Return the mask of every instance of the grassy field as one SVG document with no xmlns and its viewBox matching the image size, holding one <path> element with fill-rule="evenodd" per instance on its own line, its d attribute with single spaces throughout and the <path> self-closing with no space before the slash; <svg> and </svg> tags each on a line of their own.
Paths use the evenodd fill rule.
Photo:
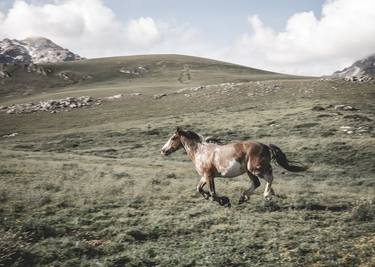
<svg viewBox="0 0 375 267">
<path fill-rule="evenodd" d="M 48 77 L 32 76 L 33 83 L 28 82 L 30 78 L 17 69 L 12 80 L 2 82 L 0 105 L 74 96 L 88 95 L 100 98 L 120 93 L 124 95 L 137 92 L 142 95 L 107 101 L 97 106 L 52 114 L 45 112 L 25 114 L 0 114 L 0 266 L 375 266 L 375 136 L 373 123 L 375 119 L 375 84 L 357 84 L 340 81 L 321 81 L 316 78 L 287 76 L 199 58 L 171 55 L 159 55 L 91 60 L 47 66 L 54 71 Z M 301 161 L 311 166 L 308 172 L 295 174 L 275 166 L 274 188 L 277 195 L 268 202 L 262 198 L 264 183 L 246 204 L 236 205 L 241 193 L 250 183 L 246 176 L 230 179 L 216 178 L 216 189 L 219 195 L 227 195 L 232 201 L 232 208 L 224 208 L 213 202 L 204 200 L 195 190 L 199 178 L 185 153 L 181 150 L 168 157 L 161 157 L 159 150 L 177 126 L 196 131 L 202 134 L 219 137 L 226 142 L 251 139 L 280 146 L 290 159 Z M 55 76 L 62 71 L 74 72 L 76 77 L 92 77 L 85 80 L 64 81 Z M 335 105 L 350 105 L 354 110 L 335 109 Z M 138 66 L 145 69 L 136 74 Z"/>
</svg>

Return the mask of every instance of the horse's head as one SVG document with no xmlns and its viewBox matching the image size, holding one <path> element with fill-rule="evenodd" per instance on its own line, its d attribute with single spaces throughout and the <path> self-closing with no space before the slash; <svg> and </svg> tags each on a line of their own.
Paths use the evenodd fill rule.
<svg viewBox="0 0 375 267">
<path fill-rule="evenodd" d="M 161 154 L 166 156 L 174 152 L 180 148 L 182 147 L 181 137 L 182 129 L 181 129 L 178 127 L 177 129 L 172 135 L 166 143 L 162 148 L 161 150 Z"/>
</svg>

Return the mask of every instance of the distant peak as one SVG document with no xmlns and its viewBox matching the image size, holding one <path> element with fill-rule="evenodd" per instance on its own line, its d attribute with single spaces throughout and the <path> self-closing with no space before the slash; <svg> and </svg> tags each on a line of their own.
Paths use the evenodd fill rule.
<svg viewBox="0 0 375 267">
<path fill-rule="evenodd" d="M 335 77 L 346 78 L 364 76 L 375 76 L 375 54 L 372 54 L 367 57 L 361 59 L 355 62 L 350 66 L 342 70 L 338 71 L 337 71 L 332 75 Z"/>
<path fill-rule="evenodd" d="M 44 43 L 42 42 L 50 43 L 54 43 L 49 39 L 44 37 L 36 36 L 31 36 L 33 37 L 28 37 L 21 41 L 26 42 L 37 42 Z"/>
<path fill-rule="evenodd" d="M 55 43 L 51 40 L 47 38 L 39 36 L 33 36 L 20 40 L 15 40 L 5 39 L 0 42 L 0 63 L 50 63 L 57 62 L 79 60 L 83 58 L 78 55 L 73 53 L 67 49 L 65 49 Z"/>
</svg>

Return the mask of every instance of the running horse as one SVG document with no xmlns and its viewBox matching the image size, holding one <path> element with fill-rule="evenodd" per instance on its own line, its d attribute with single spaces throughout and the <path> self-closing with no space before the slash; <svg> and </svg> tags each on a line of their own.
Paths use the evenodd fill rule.
<svg viewBox="0 0 375 267">
<path fill-rule="evenodd" d="M 299 172 L 307 170 L 307 167 L 288 160 L 286 156 L 278 146 L 272 144 L 267 145 L 254 141 L 235 142 L 223 145 L 208 142 L 200 135 L 192 131 L 186 131 L 178 127 L 166 143 L 161 150 L 161 154 L 166 156 L 183 147 L 194 164 L 197 171 L 201 178 L 197 186 L 197 190 L 206 199 L 210 198 L 222 205 L 230 206 L 229 198 L 224 196 L 220 197 L 216 194 L 214 180 L 215 177 L 232 178 L 243 174 L 246 172 L 250 179 L 250 187 L 242 193 L 238 203 L 241 204 L 248 200 L 260 183 L 258 176 L 267 182 L 264 193 L 264 199 L 269 200 L 274 193 L 272 186 L 273 178 L 271 159 L 285 169 L 292 172 Z M 204 190 L 204 185 L 208 186 L 209 191 Z"/>
</svg>

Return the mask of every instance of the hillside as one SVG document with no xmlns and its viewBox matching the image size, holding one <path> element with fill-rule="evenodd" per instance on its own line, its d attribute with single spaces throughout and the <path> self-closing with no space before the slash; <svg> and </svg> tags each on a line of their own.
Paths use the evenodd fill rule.
<svg viewBox="0 0 375 267">
<path fill-rule="evenodd" d="M 36 65 L 39 70 L 30 71 L 25 65 L 7 65 L 3 68 L 10 76 L 0 79 L 0 99 L 16 98 L 21 95 L 25 96 L 43 93 L 62 92 L 67 92 L 74 95 L 76 90 L 83 91 L 87 90 L 88 94 L 101 95 L 107 90 L 91 90 L 94 88 L 109 88 L 112 93 L 128 91 L 132 88 L 142 91 L 147 91 L 162 87 L 167 90 L 189 86 L 196 86 L 229 82 L 291 78 L 289 76 L 260 70 L 223 62 L 196 57 L 176 55 L 146 55 L 84 60 L 50 64 Z"/>
<path fill-rule="evenodd" d="M 293 266 L 373 266 L 375 241 L 375 165 L 375 128 L 375 89 L 373 83 L 354 83 L 339 79 L 320 79 L 312 77 L 294 77 L 201 58 L 173 55 L 156 55 L 98 59 L 42 65 L 46 75 L 15 68 L 12 76 L 1 80 L 0 123 L 0 266 Z M 225 143 L 237 140 L 253 140 L 279 146 L 290 160 L 301 162 L 311 167 L 306 173 L 291 173 L 273 163 L 275 196 L 269 201 L 263 199 L 265 180 L 246 203 L 238 204 L 240 194 L 250 186 L 247 175 L 231 179 L 215 178 L 216 192 L 231 199 L 232 208 L 225 208 L 213 201 L 206 201 L 195 189 L 200 178 L 185 152 L 181 150 L 167 157 L 160 156 L 160 149 L 178 126 L 220 139 Z M 6 113 L 2 109 L 15 103 L 39 106 L 36 112 Z M 63 105 L 56 111 L 45 107 L 49 105 Z"/>
</svg>

